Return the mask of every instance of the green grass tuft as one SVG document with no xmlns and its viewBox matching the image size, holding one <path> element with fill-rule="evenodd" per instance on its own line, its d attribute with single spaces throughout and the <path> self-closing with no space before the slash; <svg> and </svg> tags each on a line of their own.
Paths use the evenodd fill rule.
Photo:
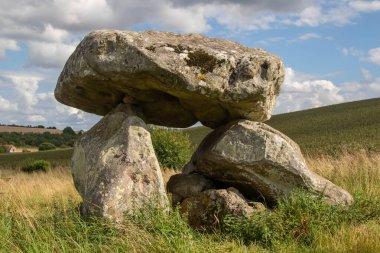
<svg viewBox="0 0 380 253">
<path fill-rule="evenodd" d="M 259 212 L 254 214 L 250 219 L 242 217 L 226 217 L 223 230 L 234 238 L 240 239 L 246 244 L 256 243 L 266 248 L 272 248 L 279 244 L 283 244 L 287 242 L 295 242 L 305 248 L 309 247 L 318 241 L 321 233 L 327 233 L 334 234 L 337 230 L 343 226 L 365 224 L 371 221 L 377 221 L 380 217 L 380 212 L 379 208 L 380 202 L 380 198 L 369 200 L 355 195 L 356 201 L 353 206 L 347 208 L 340 206 L 333 206 L 325 203 L 322 198 L 313 196 L 303 191 L 295 191 L 290 196 L 279 201 L 278 206 L 272 211 Z"/>
</svg>

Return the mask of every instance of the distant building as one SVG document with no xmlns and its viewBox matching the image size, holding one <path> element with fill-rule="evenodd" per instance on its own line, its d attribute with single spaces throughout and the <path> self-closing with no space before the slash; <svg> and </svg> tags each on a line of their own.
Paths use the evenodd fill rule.
<svg viewBox="0 0 380 253">
<path fill-rule="evenodd" d="M 4 147 L 7 154 L 8 153 L 12 153 L 16 152 L 16 147 L 12 145 L 1 145 L 1 147 Z"/>
</svg>

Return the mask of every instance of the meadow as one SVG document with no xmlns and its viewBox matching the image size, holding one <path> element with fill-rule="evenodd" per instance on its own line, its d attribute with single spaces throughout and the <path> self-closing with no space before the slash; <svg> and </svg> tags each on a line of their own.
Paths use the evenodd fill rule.
<svg viewBox="0 0 380 253">
<path fill-rule="evenodd" d="M 20 168 L 25 162 L 32 160 L 45 160 L 50 162 L 53 167 L 70 167 L 70 160 L 73 152 L 73 148 L 65 148 L 67 149 L 62 149 L 47 151 L 36 152 L 24 153 L 18 153 L 0 154 L 0 170 L 16 170 Z"/>
<path fill-rule="evenodd" d="M 338 156 L 345 153 L 355 153 L 363 150 L 369 153 L 380 153 L 380 98 L 372 99 L 352 102 L 289 113 L 274 115 L 270 120 L 265 123 L 279 130 L 287 135 L 300 145 L 302 152 L 308 156 L 318 156 L 323 155 Z M 51 151 L 38 152 L 18 154 L 0 154 L 0 168 L 3 167 L 15 169 L 24 161 L 29 159 L 36 160 L 47 160 L 52 163 L 53 167 L 61 166 L 62 167 L 69 166 L 72 149 L 68 148 Z M 212 131 L 212 129 L 202 126 L 188 128 L 182 131 L 189 135 L 194 151 L 206 135 Z"/>
<path fill-rule="evenodd" d="M 123 224 L 116 226 L 108 221 L 101 219 L 81 217 L 79 213 L 80 197 L 74 187 L 70 171 L 70 160 L 72 149 L 16 154 L 0 154 L 0 252 L 174 252 L 324 252 L 380 252 L 380 179 L 380 117 L 380 99 L 368 100 L 273 116 L 267 123 L 285 133 L 299 143 L 306 157 L 309 168 L 352 193 L 355 199 L 354 205 L 349 208 L 334 207 L 326 204 L 319 198 L 313 198 L 303 192 L 294 192 L 291 197 L 281 200 L 276 208 L 255 214 L 251 219 L 228 217 L 224 226 L 217 228 L 211 233 L 204 233 L 191 229 L 186 222 L 186 217 L 181 217 L 177 209 L 172 209 L 168 214 L 149 206 L 140 212 L 129 216 Z M 19 171 L 20 164 L 30 160 L 49 160 L 54 168 L 46 173 L 23 173 Z M 195 147 L 210 130 L 203 126 L 184 130 L 190 137 Z M 176 171 L 163 168 L 165 182 Z"/>
<path fill-rule="evenodd" d="M 79 211 L 80 197 L 74 188 L 69 168 L 56 168 L 46 173 L 38 173 L 28 174 L 17 172 L 7 178 L 0 179 L 0 252 L 154 252 L 364 252 L 380 252 L 380 171 L 380 154 L 370 154 L 362 152 L 355 155 L 345 154 L 337 158 L 327 157 L 307 158 L 310 168 L 350 191 L 356 199 L 355 205 L 347 209 L 326 205 L 319 199 L 311 198 L 302 193 L 295 193 L 291 198 L 282 200 L 276 209 L 252 216 L 252 220 L 229 219 L 226 226 L 207 234 L 192 230 L 187 226 L 185 218 L 181 218 L 177 210 L 171 210 L 167 216 L 162 211 L 149 207 L 140 213 L 128 217 L 123 224 L 115 227 L 106 220 L 80 218 Z M 164 170 L 166 181 L 174 171 Z"/>
<path fill-rule="evenodd" d="M 290 137 L 299 144 L 304 154 L 310 155 L 319 154 L 339 155 L 343 152 L 349 152 L 354 153 L 358 150 L 363 149 L 369 152 L 380 152 L 380 98 L 345 103 L 301 111 L 283 114 L 274 116 L 266 123 L 275 128 L 278 129 Z"/>
<path fill-rule="evenodd" d="M 284 133 L 298 143 L 303 153 L 307 155 L 339 155 L 346 152 L 354 153 L 360 150 L 365 150 L 368 152 L 380 152 L 380 98 L 364 100 L 339 104 L 289 113 L 273 115 L 271 119 L 265 123 Z M 203 126 L 191 128 L 183 130 L 188 133 L 195 146 L 208 134 L 212 129 Z"/>
</svg>

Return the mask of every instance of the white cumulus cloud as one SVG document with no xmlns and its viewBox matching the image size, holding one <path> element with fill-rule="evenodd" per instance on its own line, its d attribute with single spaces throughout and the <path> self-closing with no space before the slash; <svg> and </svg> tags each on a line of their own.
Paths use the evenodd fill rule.
<svg viewBox="0 0 380 253">
<path fill-rule="evenodd" d="M 232 0 L 164 0 L 160 1 L 150 0 L 142 0 L 138 1 L 130 0 L 121 1 L 117 0 L 52 0 L 43 1 L 25 0 L 21 1 L 3 0 L 3 5 L 8 7 L 0 9 L 0 19 L 2 23 L 0 30 L 0 36 L 16 39 L 44 41 L 48 42 L 68 40 L 72 36 L 80 37 L 91 30 L 109 28 L 125 29 L 148 24 L 153 28 L 183 32 L 207 32 L 211 27 L 210 21 L 214 20 L 227 28 L 235 30 L 248 30 L 267 29 L 277 25 L 315 26 L 326 23 L 337 24 L 344 24 L 349 23 L 361 12 L 370 9 L 377 10 L 378 1 L 367 2 L 363 1 L 349 1 L 345 0 L 333 1 L 305 0 L 280 1 L 274 0 L 242 0 L 238 1 Z M 362 6 L 372 6 L 371 8 Z"/>
<path fill-rule="evenodd" d="M 29 48 L 28 53 L 28 65 L 41 67 L 48 68 L 62 68 L 68 58 L 75 49 L 76 46 L 73 44 L 56 43 L 42 42 L 30 42 L 28 45 Z"/>
<path fill-rule="evenodd" d="M 30 122 L 34 123 L 38 122 L 42 122 L 46 121 L 46 118 L 41 115 L 29 115 L 28 117 L 27 115 L 27 120 Z"/>
<path fill-rule="evenodd" d="M 340 94 L 339 95 L 340 90 L 334 83 L 328 80 L 308 80 L 305 75 L 299 74 L 291 68 L 286 68 L 286 73 L 284 82 L 281 88 L 280 96 L 277 99 L 277 103 L 275 113 L 281 113 L 300 110 L 300 109 L 319 107 L 325 105 L 340 103 L 344 101 L 344 97 Z"/>
<path fill-rule="evenodd" d="M 304 34 L 298 37 L 299 40 L 304 40 L 315 39 L 319 39 L 322 37 L 318 34 L 314 33 L 308 33 Z"/>
<path fill-rule="evenodd" d="M 376 48 L 374 48 L 369 50 L 368 55 L 368 60 L 378 65 L 380 65 L 380 47 Z"/>
<path fill-rule="evenodd" d="M 350 6 L 356 10 L 366 12 L 379 11 L 380 9 L 380 1 L 376 0 L 378 1 L 353 1 L 349 3 Z"/>
<path fill-rule="evenodd" d="M 0 60 L 3 60 L 5 58 L 6 50 L 11 50 L 15 51 L 19 50 L 19 45 L 18 47 L 17 41 L 9 39 L 1 39 L 0 37 Z"/>
<path fill-rule="evenodd" d="M 338 85 L 329 80 L 317 79 L 308 74 L 299 73 L 293 69 L 288 67 L 286 70 L 286 74 L 284 82 L 281 88 L 281 92 L 277 99 L 276 107 L 274 111 L 276 113 L 282 113 L 317 107 L 345 102 L 380 97 L 380 77 L 374 77 L 369 70 L 363 68 L 361 69 L 363 80 L 359 81 L 345 82 Z"/>
<path fill-rule="evenodd" d="M 361 52 L 359 50 L 352 47 L 343 47 L 345 48 L 341 48 L 341 53 L 342 51 L 343 55 L 347 56 L 349 55 L 354 56 L 356 57 L 361 55 Z"/>
<path fill-rule="evenodd" d="M 83 129 L 88 129 L 99 120 L 99 116 L 89 114 L 74 108 L 69 107 L 59 103 L 55 100 L 53 92 L 49 91 L 45 92 L 41 92 L 41 82 L 49 80 L 38 74 L 23 72 L 0 72 L 0 111 L 2 112 L 1 123 L 11 123 L 28 125 L 41 124 L 47 126 L 55 126 L 62 129 L 67 126 L 71 126 L 78 130 Z M 52 90 L 55 84 L 50 84 Z"/>
<path fill-rule="evenodd" d="M 12 103 L 12 102 L 6 99 L 1 96 L 0 97 L 0 111 L 5 112 L 12 112 L 17 111 L 18 107 L 16 103 Z"/>
<path fill-rule="evenodd" d="M 345 97 L 345 99 L 349 101 L 365 99 L 372 98 L 380 97 L 380 76 L 376 77 L 374 77 L 370 71 L 366 69 L 362 68 L 361 70 L 363 78 L 363 80 L 362 81 L 358 81 L 344 82 L 342 85 L 342 93 Z"/>
</svg>

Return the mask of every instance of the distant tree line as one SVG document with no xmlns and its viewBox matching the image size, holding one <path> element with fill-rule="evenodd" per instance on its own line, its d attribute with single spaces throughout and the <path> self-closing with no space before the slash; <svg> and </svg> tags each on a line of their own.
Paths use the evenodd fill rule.
<svg viewBox="0 0 380 253">
<path fill-rule="evenodd" d="M 74 143 L 81 133 L 77 133 L 70 127 L 66 127 L 61 134 L 53 134 L 46 132 L 41 134 L 37 133 L 18 133 L 14 132 L 8 133 L 0 133 L 0 144 L 8 144 L 18 146 L 33 146 L 37 147 L 44 143 L 50 143 L 57 147 L 73 147 Z"/>
<path fill-rule="evenodd" d="M 32 126 L 33 125 L 28 125 L 24 126 L 26 125 L 9 124 L 4 124 L 0 123 L 0 126 L 18 127 L 33 128 L 51 129 L 58 129 L 55 127 L 50 127 L 52 126 L 46 127 L 42 125 Z"/>
</svg>

